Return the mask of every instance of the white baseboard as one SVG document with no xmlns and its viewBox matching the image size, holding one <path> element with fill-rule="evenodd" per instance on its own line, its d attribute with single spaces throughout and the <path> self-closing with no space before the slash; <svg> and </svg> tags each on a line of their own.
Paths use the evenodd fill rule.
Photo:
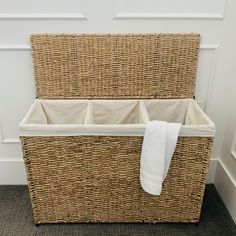
<svg viewBox="0 0 236 236">
<path fill-rule="evenodd" d="M 215 179 L 215 175 L 218 163 L 218 160 L 216 159 L 211 159 L 209 164 L 208 175 L 206 181 L 207 185 L 208 184 L 214 183 Z"/>
<path fill-rule="evenodd" d="M 223 201 L 229 212 L 235 223 L 236 223 L 236 184 L 232 177 L 231 176 L 223 162 L 220 160 L 219 159 L 218 164 L 216 170 L 215 181 L 215 185 L 217 190 Z"/>
<path fill-rule="evenodd" d="M 23 185 L 27 184 L 24 166 L 24 164 L 22 160 L 1 160 L 0 158 L 0 185 Z"/>
<path fill-rule="evenodd" d="M 22 160 L 1 160 L 0 158 L 0 185 L 14 185 L 27 184 L 25 173 L 24 164 Z M 210 163 L 209 169 L 209 173 L 207 179 L 207 183 L 214 183 L 215 173 L 217 164 L 217 160 L 211 160 Z"/>
</svg>

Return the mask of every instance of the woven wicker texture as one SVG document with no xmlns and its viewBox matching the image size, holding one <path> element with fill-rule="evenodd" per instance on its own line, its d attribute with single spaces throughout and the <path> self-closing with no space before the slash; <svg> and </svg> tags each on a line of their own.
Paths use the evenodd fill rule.
<svg viewBox="0 0 236 236">
<path fill-rule="evenodd" d="M 142 137 L 79 136 L 75 137 L 21 137 L 24 157 L 33 209 L 35 223 L 70 222 L 174 222 L 198 222 L 205 185 L 205 180 L 208 168 L 209 156 L 212 144 L 212 138 L 206 137 L 180 137 L 172 160 L 171 165 L 160 196 L 154 196 L 144 192 L 141 187 L 139 179 L 140 157 L 142 142 Z"/>
<path fill-rule="evenodd" d="M 192 98 L 194 94 L 197 63 L 200 39 L 199 34 L 168 34 L 106 35 L 39 35 L 31 35 L 32 52 L 34 65 L 36 84 L 37 97 L 42 98 L 152 98 Z"/>
</svg>

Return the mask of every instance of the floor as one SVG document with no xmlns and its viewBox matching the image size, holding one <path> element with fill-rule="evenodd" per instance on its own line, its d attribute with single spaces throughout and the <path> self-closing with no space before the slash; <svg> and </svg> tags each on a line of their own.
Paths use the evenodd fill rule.
<svg viewBox="0 0 236 236">
<path fill-rule="evenodd" d="M 152 236 L 156 235 L 177 236 L 207 235 L 220 236 L 232 236 L 236 235 L 236 227 L 233 221 L 224 205 L 215 188 L 214 185 L 211 184 L 206 186 L 205 194 L 200 222 L 198 225 L 192 224 L 176 224 L 172 223 L 164 224 L 165 223 L 157 224 L 88 224 L 55 224 L 41 225 L 36 228 L 33 222 L 30 201 L 27 186 L 0 186 L 0 235 L 3 236 L 53 236 L 51 235 L 60 236 L 66 235 L 71 236 L 75 235 L 82 236 L 111 236 L 115 235 L 128 236 Z"/>
</svg>

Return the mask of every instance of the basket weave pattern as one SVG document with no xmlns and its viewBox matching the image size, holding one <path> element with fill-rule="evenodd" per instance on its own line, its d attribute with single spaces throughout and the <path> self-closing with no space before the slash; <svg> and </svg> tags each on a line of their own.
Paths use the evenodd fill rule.
<svg viewBox="0 0 236 236">
<path fill-rule="evenodd" d="M 194 94 L 197 63 L 200 38 L 198 34 L 153 34 L 133 35 L 32 35 L 31 40 L 34 63 L 37 93 L 37 97 L 42 98 L 132 98 L 192 98 Z"/>
<path fill-rule="evenodd" d="M 206 177 L 208 168 L 209 156 L 212 144 L 212 138 L 202 137 L 183 137 L 179 138 L 169 171 L 164 183 L 161 196 L 154 196 L 144 192 L 141 188 L 139 178 L 140 156 L 143 137 L 87 136 L 80 137 L 21 137 L 24 152 L 24 156 L 35 221 L 37 223 L 70 222 L 197 222 L 199 218 Z"/>
</svg>

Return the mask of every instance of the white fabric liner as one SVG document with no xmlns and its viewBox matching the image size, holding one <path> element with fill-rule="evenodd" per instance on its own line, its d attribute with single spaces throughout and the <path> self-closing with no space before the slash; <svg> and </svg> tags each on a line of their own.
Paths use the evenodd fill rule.
<svg viewBox="0 0 236 236">
<path fill-rule="evenodd" d="M 145 131 L 146 125 L 150 120 L 160 120 L 170 122 L 183 123 L 179 136 L 208 136 L 213 137 L 215 134 L 215 125 L 201 109 L 195 100 L 191 99 L 170 99 L 126 100 L 58 100 L 36 99 L 22 121 L 19 127 L 19 132 L 20 136 L 74 136 L 85 135 L 118 136 L 143 136 Z"/>
</svg>

